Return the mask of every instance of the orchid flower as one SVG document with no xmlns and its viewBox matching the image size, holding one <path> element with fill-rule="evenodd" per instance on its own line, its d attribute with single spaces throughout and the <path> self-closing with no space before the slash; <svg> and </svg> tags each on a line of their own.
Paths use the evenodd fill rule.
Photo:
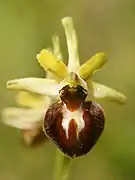
<svg viewBox="0 0 135 180">
<path fill-rule="evenodd" d="M 51 101 L 49 97 L 36 94 L 28 92 L 22 91 L 20 92 L 18 92 L 15 99 L 16 99 L 17 104 L 21 106 L 22 107 L 11 107 L 3 109 L 2 114 L 2 119 L 4 123 L 10 126 L 20 129 L 21 138 L 26 145 L 34 145 L 40 142 L 45 140 L 45 138 L 44 134 L 42 130 L 42 123 L 45 111 L 46 111 L 49 106 Z"/>
<path fill-rule="evenodd" d="M 37 56 L 37 59 L 42 68 L 48 73 L 50 78 L 41 78 L 31 77 L 11 80 L 7 82 L 7 88 L 11 90 L 21 91 L 21 95 L 19 92 L 19 97 L 18 103 L 30 108 L 28 109 L 5 109 L 3 112 L 3 123 L 22 129 L 32 129 L 36 128 L 40 129 L 43 125 L 43 129 L 47 137 L 53 141 L 64 154 L 72 158 L 83 155 L 89 152 L 91 148 L 95 145 L 101 134 L 104 128 L 105 118 L 104 110 L 101 107 L 97 102 L 100 99 L 106 99 L 113 100 L 117 102 L 124 103 L 126 99 L 125 95 L 122 94 L 113 89 L 99 83 L 92 81 L 92 75 L 107 63 L 107 56 L 102 52 L 98 53 L 81 65 L 78 52 L 78 44 L 77 37 L 72 18 L 68 17 L 62 19 L 62 24 L 64 28 L 65 32 L 68 51 L 68 66 L 65 65 L 60 51 L 59 40 L 57 36 L 53 38 L 53 52 L 47 49 L 43 49 Z M 23 98 L 22 95 L 28 95 Z M 38 99 L 34 99 L 36 95 Z M 28 98 L 30 94 L 31 99 Z"/>
</svg>

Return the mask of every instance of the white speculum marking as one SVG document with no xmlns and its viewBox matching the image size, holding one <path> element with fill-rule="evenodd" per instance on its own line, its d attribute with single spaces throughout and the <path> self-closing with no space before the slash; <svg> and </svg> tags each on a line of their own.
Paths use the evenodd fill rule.
<svg viewBox="0 0 135 180">
<path fill-rule="evenodd" d="M 62 126 L 65 131 L 67 140 L 69 137 L 68 131 L 70 122 L 72 119 L 76 122 L 77 126 L 76 135 L 77 133 L 77 139 L 78 137 L 78 136 L 82 129 L 84 129 L 85 125 L 85 123 L 83 119 L 83 109 L 82 111 L 81 107 L 77 109 L 78 110 L 71 112 L 73 111 L 67 110 L 69 109 L 65 106 L 67 105 L 64 105 L 62 110 L 63 114 Z"/>
</svg>

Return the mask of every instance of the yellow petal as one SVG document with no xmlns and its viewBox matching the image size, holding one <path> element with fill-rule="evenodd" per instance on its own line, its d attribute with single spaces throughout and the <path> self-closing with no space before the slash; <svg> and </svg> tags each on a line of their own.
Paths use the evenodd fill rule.
<svg viewBox="0 0 135 180">
<path fill-rule="evenodd" d="M 64 65 L 63 61 L 57 59 L 52 53 L 53 52 L 50 52 L 45 49 L 44 49 L 37 55 L 37 59 L 40 64 L 45 70 L 46 71 L 50 72 L 54 77 L 57 81 L 60 81 L 66 77 L 67 73 L 67 68 L 65 64 Z"/>
<path fill-rule="evenodd" d="M 94 82 L 92 82 L 93 88 L 93 94 L 96 99 L 107 99 L 115 101 L 120 103 L 124 103 L 127 99 L 125 95 L 111 88 L 101 84 Z"/>
<path fill-rule="evenodd" d="M 51 79 L 37 78 L 25 78 L 21 79 L 17 79 L 11 80 L 7 82 L 7 88 L 10 89 L 16 90 L 27 91 L 34 93 L 36 93 L 42 95 L 54 96 L 58 95 L 58 90 L 59 86 L 55 81 Z"/>
<path fill-rule="evenodd" d="M 80 67 L 79 72 L 81 78 L 85 80 L 87 80 L 94 72 L 98 70 L 107 62 L 107 58 L 104 53 L 98 53 L 94 56 Z"/>
<path fill-rule="evenodd" d="M 20 92 L 17 94 L 16 99 L 17 103 L 23 106 L 31 108 L 45 108 L 49 106 L 51 102 L 50 98 L 46 96 L 43 96 L 38 94 L 26 92 L 21 91 L 23 92 Z"/>
</svg>

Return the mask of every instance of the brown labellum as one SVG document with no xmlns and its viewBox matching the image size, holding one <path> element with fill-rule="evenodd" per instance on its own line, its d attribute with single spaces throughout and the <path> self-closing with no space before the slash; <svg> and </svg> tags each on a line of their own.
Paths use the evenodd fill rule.
<svg viewBox="0 0 135 180">
<path fill-rule="evenodd" d="M 66 98 L 71 96 L 65 96 L 64 100 L 55 103 L 50 106 L 46 113 L 44 121 L 44 130 L 46 134 L 57 146 L 62 152 L 68 156 L 73 157 L 71 158 L 83 155 L 89 152 L 91 148 L 95 145 L 101 134 L 104 128 L 104 114 L 103 110 L 99 105 L 95 103 L 90 101 L 86 102 L 82 101 L 77 101 L 79 105 L 75 106 L 75 104 L 74 104 L 71 109 L 69 103 L 65 104 L 70 99 Z M 77 98 L 80 96 L 76 96 Z"/>
</svg>

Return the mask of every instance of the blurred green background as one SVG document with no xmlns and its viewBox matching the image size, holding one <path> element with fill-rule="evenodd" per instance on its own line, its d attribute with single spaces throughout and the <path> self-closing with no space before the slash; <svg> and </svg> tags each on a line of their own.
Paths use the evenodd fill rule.
<svg viewBox="0 0 135 180">
<path fill-rule="evenodd" d="M 135 64 L 135 0 L 104 0 L 100 1 L 96 0 L 92 1 L 86 0 L 81 1 L 73 0 L 63 1 L 65 0 L 11 0 L 0 0 L 0 77 L 0 109 L 15 104 L 13 94 L 7 91 L 5 86 L 6 80 L 31 76 L 43 77 L 44 73 L 36 61 L 36 55 L 42 48 L 51 46 L 51 36 L 55 33 L 60 34 L 62 49 L 66 60 L 67 55 L 63 29 L 60 23 L 60 19 L 65 16 L 72 16 L 74 20 L 79 40 L 81 62 L 86 60 L 97 52 L 103 51 L 107 53 L 110 62 L 99 72 L 92 78 L 111 87 L 112 87 L 124 93 L 128 96 L 128 103 L 122 106 L 109 102 L 100 102 L 106 111 L 106 125 L 105 130 L 100 140 L 88 155 L 74 160 L 71 172 L 70 180 L 135 180 L 135 174 L 135 110 L 134 106 L 135 98 L 135 72 L 134 68 Z M 51 180 L 53 165 L 55 158 L 55 147 L 50 141 L 35 148 L 26 148 L 20 143 L 17 130 L 6 126 L 1 123 L 0 126 L 0 180 L 36 180 L 38 179 Z"/>
</svg>

